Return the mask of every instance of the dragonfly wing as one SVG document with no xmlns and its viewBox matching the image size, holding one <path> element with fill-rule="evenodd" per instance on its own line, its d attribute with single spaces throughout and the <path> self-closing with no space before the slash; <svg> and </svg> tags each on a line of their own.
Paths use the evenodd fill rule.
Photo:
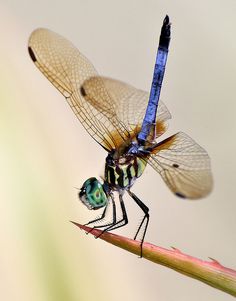
<svg viewBox="0 0 236 301">
<path fill-rule="evenodd" d="M 140 130 L 148 101 L 148 93 L 116 80 L 100 77 L 91 63 L 79 51 L 73 44 L 61 36 L 47 29 L 37 29 L 31 35 L 29 41 L 29 53 L 34 63 L 49 80 L 64 96 L 75 114 L 89 134 L 108 151 L 117 148 Z M 167 129 L 166 120 L 171 117 L 169 112 L 164 104 L 160 101 L 157 113 L 158 118 L 157 127 L 157 138 Z"/>
<path fill-rule="evenodd" d="M 109 94 L 113 96 L 116 113 L 118 117 L 126 126 L 131 133 L 135 128 L 138 133 L 141 128 L 145 113 L 148 104 L 149 96 L 148 92 L 137 89 L 130 85 L 120 81 L 108 78 L 103 77 L 103 81 L 109 92 Z M 160 101 L 158 106 L 157 113 L 157 122 L 156 137 L 158 137 L 166 131 L 167 127 L 167 120 L 171 118 L 171 115 L 164 103 Z"/>
<path fill-rule="evenodd" d="M 117 148 L 121 141 L 125 141 L 129 135 L 122 123 L 118 118 L 114 104 L 115 102 L 109 94 L 105 85 L 93 66 L 78 50 L 74 45 L 61 36 L 47 29 L 37 29 L 31 35 L 29 41 L 29 53 L 34 63 L 56 88 L 65 96 L 67 101 L 77 117 L 88 132 L 98 143 L 108 150 L 113 148 Z M 93 77 L 93 86 L 89 85 L 90 91 L 99 91 L 98 95 L 92 99 L 86 95 L 86 83 Z"/>
<path fill-rule="evenodd" d="M 154 148 L 148 162 L 162 177 L 168 186 L 177 196 L 185 198 L 194 199 L 200 198 L 206 196 L 212 189 L 213 182 L 210 167 L 210 159 L 206 151 L 187 135 L 184 133 L 180 132 L 172 136 L 157 144 Z"/>
</svg>

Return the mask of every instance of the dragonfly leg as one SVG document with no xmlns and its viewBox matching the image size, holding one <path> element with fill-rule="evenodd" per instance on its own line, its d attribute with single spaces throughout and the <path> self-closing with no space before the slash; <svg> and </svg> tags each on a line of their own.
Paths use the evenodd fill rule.
<svg viewBox="0 0 236 301">
<path fill-rule="evenodd" d="M 121 219 L 115 223 L 116 224 L 110 226 L 102 231 L 102 232 L 98 237 L 101 235 L 105 232 L 109 230 L 109 231 L 114 230 L 123 226 L 127 224 L 128 224 L 128 219 L 127 215 L 126 210 L 122 196 L 123 195 L 119 195 L 119 199 L 121 207 L 122 213 L 122 219 Z"/>
<path fill-rule="evenodd" d="M 89 223 L 83 224 L 86 226 L 99 221 L 104 219 L 105 217 L 108 206 L 108 204 L 103 211 L 103 212 L 101 216 L 93 220 L 88 222 Z"/>
<path fill-rule="evenodd" d="M 103 211 L 102 215 L 99 217 L 83 225 L 87 226 L 94 223 L 98 222 L 104 219 L 107 211 L 108 205 L 107 205 Z M 95 227 L 96 229 L 95 225 L 92 229 L 85 233 L 88 234 L 89 234 Z"/>
<path fill-rule="evenodd" d="M 87 234 L 91 232 L 92 232 L 93 229 L 97 228 L 101 228 L 113 226 L 115 223 L 116 225 L 116 207 L 113 195 L 109 195 L 111 196 L 112 206 L 112 221 L 106 224 L 100 225 L 94 225 L 92 229 L 91 227 L 91 230 L 87 232 Z M 105 219 L 108 206 L 109 205 L 107 205 L 104 210 L 101 216 L 102 217 L 96 218 L 98 219 L 93 220 L 86 224 L 87 225 L 95 222 L 104 220 Z M 98 238 L 100 236 L 99 234 Z M 97 238 L 96 236 L 95 238 Z"/>
<path fill-rule="evenodd" d="M 135 235 L 134 240 L 136 240 L 137 236 L 141 229 L 145 221 L 145 223 L 144 230 L 142 235 L 141 242 L 141 250 L 140 257 L 142 257 L 142 248 L 143 244 L 147 229 L 149 222 L 149 209 L 134 193 L 129 190 L 128 191 L 129 195 L 133 198 L 137 205 L 141 208 L 145 215 L 144 216 L 141 222 Z"/>
</svg>

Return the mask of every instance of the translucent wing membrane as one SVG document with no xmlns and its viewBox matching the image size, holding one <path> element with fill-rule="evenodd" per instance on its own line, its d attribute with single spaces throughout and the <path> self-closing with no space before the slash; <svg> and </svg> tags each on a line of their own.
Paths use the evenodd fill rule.
<svg viewBox="0 0 236 301">
<path fill-rule="evenodd" d="M 148 102 L 149 97 L 149 93 L 135 88 L 130 85 L 124 83 L 120 81 L 102 77 L 103 81 L 114 101 L 117 117 L 122 120 L 130 132 L 134 130 L 139 131 L 141 127 L 145 113 Z M 166 121 L 171 118 L 171 115 L 164 103 L 160 100 L 157 112 L 157 124 L 156 137 L 160 136 L 166 131 L 167 127 Z"/>
<path fill-rule="evenodd" d="M 114 146 L 111 148 L 118 148 L 122 143 L 127 142 L 132 138 L 137 135 L 140 130 L 147 106 L 149 94 L 145 91 L 139 90 L 123 82 L 109 78 L 99 76 L 95 76 L 88 79 L 82 83 L 82 90 L 84 98 L 101 114 L 106 117 L 104 121 L 104 130 L 103 134 L 105 143 Z M 171 118 L 171 116 L 166 106 L 160 101 L 157 112 L 156 137 L 158 137 L 166 131 L 167 127 L 166 121 Z M 113 128 L 109 126 L 107 121 L 112 122 Z"/>
<path fill-rule="evenodd" d="M 108 150 L 118 147 L 139 131 L 148 101 L 148 93 L 134 88 L 121 82 L 106 78 L 100 77 L 93 66 L 70 42 L 59 35 L 47 29 L 39 29 L 33 32 L 29 40 L 29 53 L 35 64 L 40 70 L 65 97 L 68 103 L 77 117 L 88 132 L 98 143 Z M 170 118 L 170 114 L 164 104 L 160 102 L 158 110 L 157 136 L 160 136 L 166 129 L 165 121 Z"/>
<path fill-rule="evenodd" d="M 39 29 L 33 32 L 29 40 L 29 52 L 33 61 L 40 70 L 51 82 L 66 98 L 72 109 L 85 128 L 94 139 L 108 149 L 117 147 L 115 139 L 106 140 L 104 136 L 115 131 L 117 136 L 123 141 L 126 137 L 127 133 L 119 128 L 118 120 L 115 120 L 113 104 L 112 100 L 108 94 L 102 80 L 97 77 L 96 85 L 95 89 L 99 90 L 103 98 L 99 102 L 104 101 L 104 108 L 106 111 L 106 115 L 90 103 L 84 96 L 84 90 L 81 88 L 83 83 L 89 78 L 97 76 L 97 73 L 92 64 L 68 41 L 59 35 L 47 29 Z"/>
<path fill-rule="evenodd" d="M 154 148 L 148 162 L 161 176 L 171 190 L 178 196 L 185 198 L 195 199 L 206 196 L 212 189 L 212 177 L 210 169 L 210 160 L 206 151 L 187 135 L 181 132 L 172 136 L 157 144 Z"/>
</svg>

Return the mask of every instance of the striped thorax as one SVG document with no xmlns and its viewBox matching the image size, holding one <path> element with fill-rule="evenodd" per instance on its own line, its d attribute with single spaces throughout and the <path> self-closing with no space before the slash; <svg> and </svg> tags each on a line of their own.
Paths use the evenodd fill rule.
<svg viewBox="0 0 236 301">
<path fill-rule="evenodd" d="M 105 172 L 105 180 L 111 188 L 116 189 L 114 190 L 126 189 L 130 188 L 134 183 L 137 178 L 141 176 L 146 166 L 147 162 L 143 158 L 136 155 L 130 155 L 122 156 L 117 159 L 115 159 L 109 154 L 106 159 Z"/>
</svg>

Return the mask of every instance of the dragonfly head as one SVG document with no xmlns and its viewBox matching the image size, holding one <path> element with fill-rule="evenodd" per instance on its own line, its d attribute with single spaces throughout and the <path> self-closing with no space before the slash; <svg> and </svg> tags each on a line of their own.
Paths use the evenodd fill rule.
<svg viewBox="0 0 236 301">
<path fill-rule="evenodd" d="M 79 193 L 79 198 L 86 207 L 91 210 L 91 209 L 95 210 L 106 206 L 108 201 L 106 193 L 103 186 L 96 178 L 92 177 L 92 178 L 87 179 L 84 183 Z"/>
</svg>

